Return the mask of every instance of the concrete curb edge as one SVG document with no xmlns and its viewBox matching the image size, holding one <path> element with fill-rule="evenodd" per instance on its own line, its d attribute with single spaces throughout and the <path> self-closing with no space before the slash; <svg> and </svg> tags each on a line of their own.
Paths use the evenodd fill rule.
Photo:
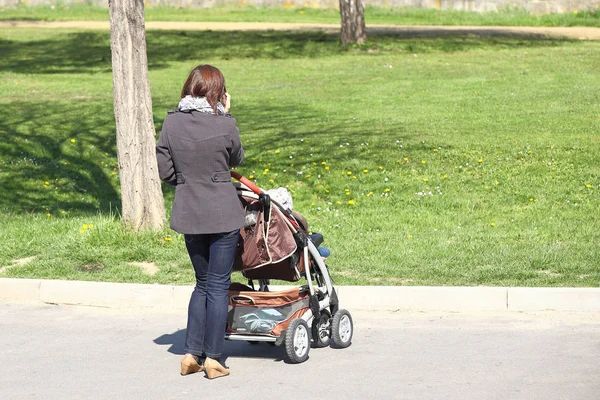
<svg viewBox="0 0 600 400">
<path fill-rule="evenodd" d="M 524 311 L 547 310 L 600 310 L 600 288 L 478 287 L 433 287 L 411 286 L 336 286 L 340 302 L 340 307 L 352 310 L 380 310 L 385 311 L 408 310 L 472 311 Z M 94 306 L 112 308 L 147 308 L 181 310 L 187 309 L 190 294 L 193 287 L 168 285 L 32 279 L 0 278 L 0 300 L 37 301 L 43 303 Z M 274 291 L 282 287 L 273 287 Z"/>
</svg>

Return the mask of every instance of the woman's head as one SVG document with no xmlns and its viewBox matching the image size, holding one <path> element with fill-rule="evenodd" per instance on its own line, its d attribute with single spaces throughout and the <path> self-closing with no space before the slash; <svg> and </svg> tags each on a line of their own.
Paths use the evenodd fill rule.
<svg viewBox="0 0 600 400">
<path fill-rule="evenodd" d="M 191 71 L 183 87 L 181 94 L 181 99 L 188 95 L 195 97 L 205 97 L 216 114 L 217 112 L 217 104 L 221 99 L 226 91 L 225 86 L 225 80 L 223 75 L 219 69 L 210 65 L 205 64 L 203 65 L 199 65 Z"/>
</svg>

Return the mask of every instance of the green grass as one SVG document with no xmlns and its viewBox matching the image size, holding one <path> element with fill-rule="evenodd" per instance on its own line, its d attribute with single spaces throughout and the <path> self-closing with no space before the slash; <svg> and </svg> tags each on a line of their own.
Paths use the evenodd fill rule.
<svg viewBox="0 0 600 400">
<path fill-rule="evenodd" d="M 472 37 L 418 38 L 374 35 L 366 46 L 339 47 L 337 36 L 314 32 L 149 32 L 147 37 L 155 122 L 159 131 L 166 111 L 176 105 L 180 87 L 190 69 L 199 62 L 213 63 L 224 70 L 248 159 L 239 170 L 265 188 L 287 186 L 293 194 L 295 208 L 306 216 L 313 230 L 323 233 L 333 255 L 328 259 L 336 284 L 570 286 L 598 286 L 600 279 L 599 219 L 600 195 L 600 106 L 600 43 L 540 39 L 535 37 Z M 0 267 L 12 265 L 15 260 L 35 256 L 34 261 L 8 269 L 2 276 L 190 284 L 193 278 L 181 236 L 170 231 L 136 234 L 124 230 L 119 221 L 119 189 L 116 163 L 108 32 L 22 29 L 2 29 L 0 37 L 0 107 Z M 161 271 L 151 277 L 126 263 L 136 261 L 156 262 Z M 168 207 L 172 203 L 173 189 L 163 188 Z"/>
<path fill-rule="evenodd" d="M 591 10 L 560 14 L 534 15 L 520 9 L 505 9 L 498 12 L 487 12 L 481 13 L 464 11 L 411 8 L 392 8 L 367 6 L 365 10 L 366 24 L 419 25 L 464 25 L 487 26 L 493 25 L 506 26 L 600 26 L 600 11 Z M 339 10 L 332 8 L 318 8 L 230 6 L 219 6 L 208 8 L 183 8 L 161 6 L 157 7 L 146 7 L 145 14 L 146 21 L 204 21 L 227 22 L 281 22 L 338 24 L 340 20 Z M 108 10 L 104 8 L 84 5 L 58 5 L 53 8 L 49 6 L 24 6 L 0 9 L 0 20 L 108 20 Z"/>
</svg>

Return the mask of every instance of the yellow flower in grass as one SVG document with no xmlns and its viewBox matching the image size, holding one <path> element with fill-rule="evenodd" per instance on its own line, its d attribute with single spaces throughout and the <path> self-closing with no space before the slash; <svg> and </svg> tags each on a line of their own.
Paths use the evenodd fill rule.
<svg viewBox="0 0 600 400">
<path fill-rule="evenodd" d="M 329 166 L 325 166 L 324 170 L 325 169 L 327 171 L 331 170 L 330 169 L 330 167 Z"/>
<path fill-rule="evenodd" d="M 327 162 L 323 161 L 322 160 L 321 165 L 326 165 L 326 163 Z"/>
<path fill-rule="evenodd" d="M 421 164 L 423 164 L 423 165 L 427 163 L 426 160 L 421 160 Z"/>
<path fill-rule="evenodd" d="M 478 159 L 479 164 L 480 163 L 483 163 L 483 159 Z"/>
<path fill-rule="evenodd" d="M 407 235 L 408 239 L 412 239 L 413 237 L 413 235 L 411 234 L 409 234 Z"/>
<path fill-rule="evenodd" d="M 253 179 L 256 177 L 252 174 L 248 176 L 249 179 Z"/>
<path fill-rule="evenodd" d="M 355 203 L 356 205 L 355 200 L 349 200 L 348 203 L 348 205 L 355 205 Z"/>
<path fill-rule="evenodd" d="M 368 169 L 364 169 L 363 172 L 363 173 L 367 173 L 370 171 Z"/>
<path fill-rule="evenodd" d="M 382 166 L 378 166 L 379 171 L 380 170 L 383 170 L 385 168 Z"/>
<path fill-rule="evenodd" d="M 347 171 L 346 175 L 347 174 L 349 176 L 353 175 L 352 174 L 352 171 Z"/>
<path fill-rule="evenodd" d="M 390 188 L 386 188 L 384 191 L 385 193 L 389 193 L 391 191 Z"/>
<path fill-rule="evenodd" d="M 591 189 L 592 187 L 592 186 L 589 182 L 587 185 L 586 183 L 586 188 Z"/>
<path fill-rule="evenodd" d="M 270 183 L 274 183 L 275 182 L 274 179 L 269 179 L 269 180 Z"/>
<path fill-rule="evenodd" d="M 340 205 L 343 203 L 340 201 L 336 201 L 336 204 Z"/>
<path fill-rule="evenodd" d="M 263 174 L 267 174 L 269 171 L 269 170 L 267 167 L 265 170 L 264 168 Z"/>
<path fill-rule="evenodd" d="M 373 192 L 371 191 L 366 195 L 368 196 L 372 196 L 373 194 Z"/>
<path fill-rule="evenodd" d="M 495 185 L 499 185 L 501 183 L 499 181 L 495 181 Z"/>
<path fill-rule="evenodd" d="M 315 166 L 318 164 L 315 162 L 313 162 L 312 165 Z"/>
<path fill-rule="evenodd" d="M 86 230 L 89 228 L 89 225 L 87 224 L 83 224 L 82 227 L 85 231 Z"/>
<path fill-rule="evenodd" d="M 52 215 L 50 213 L 46 213 L 46 216 L 49 217 Z"/>
<path fill-rule="evenodd" d="M 278 149 L 274 152 L 277 154 L 281 153 L 280 152 L 280 150 Z"/>
<path fill-rule="evenodd" d="M 423 182 L 427 183 L 428 182 L 428 178 L 424 177 L 426 178 L 423 178 Z"/>
<path fill-rule="evenodd" d="M 78 231 L 80 232 L 80 234 L 86 233 L 84 232 L 86 231 L 82 229 Z"/>
<path fill-rule="evenodd" d="M 408 162 L 409 160 L 409 158 L 408 157 L 404 157 L 403 160 L 404 162 Z"/>
<path fill-rule="evenodd" d="M 75 142 L 76 144 L 76 139 L 70 139 L 70 142 L 74 144 Z"/>
<path fill-rule="evenodd" d="M 493 227 L 495 227 L 495 223 L 494 222 L 490 222 L 490 226 Z"/>
<path fill-rule="evenodd" d="M 437 150 L 439 149 L 435 148 L 434 147 L 433 152 L 437 153 L 439 151 Z"/>
<path fill-rule="evenodd" d="M 441 178 L 446 179 L 449 177 L 447 175 L 442 175 L 444 176 Z"/>
</svg>

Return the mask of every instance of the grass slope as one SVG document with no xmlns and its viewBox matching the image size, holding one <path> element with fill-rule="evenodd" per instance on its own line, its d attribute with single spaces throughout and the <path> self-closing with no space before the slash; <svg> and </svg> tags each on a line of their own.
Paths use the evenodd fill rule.
<svg viewBox="0 0 600 400">
<path fill-rule="evenodd" d="M 600 113 L 599 43 L 550 40 L 528 37 L 467 37 L 422 38 L 374 36 L 366 46 L 339 48 L 336 37 L 316 32 L 149 32 L 147 38 L 155 123 L 159 132 L 166 111 L 176 105 L 180 87 L 190 69 L 199 62 L 213 63 L 224 71 L 248 157 L 240 171 L 264 187 L 288 186 L 294 196 L 295 209 L 306 215 L 313 230 L 323 233 L 333 252 L 328 262 L 337 284 L 597 286 L 600 280 L 598 215 L 600 183 L 599 153 Z M 135 282 L 188 283 L 194 280 L 181 237 L 165 228 L 164 232 L 136 234 L 124 230 L 118 221 L 119 187 L 116 163 L 108 32 L 3 29 L 0 38 L 0 94 L 0 265 L 11 266 L 18 259 L 35 256 L 33 261 L 7 269 L 3 276 L 84 279 Z M 151 277 L 127 262 L 153 261 L 161 270 Z M 168 207 L 174 191 L 164 187 Z"/>
</svg>

